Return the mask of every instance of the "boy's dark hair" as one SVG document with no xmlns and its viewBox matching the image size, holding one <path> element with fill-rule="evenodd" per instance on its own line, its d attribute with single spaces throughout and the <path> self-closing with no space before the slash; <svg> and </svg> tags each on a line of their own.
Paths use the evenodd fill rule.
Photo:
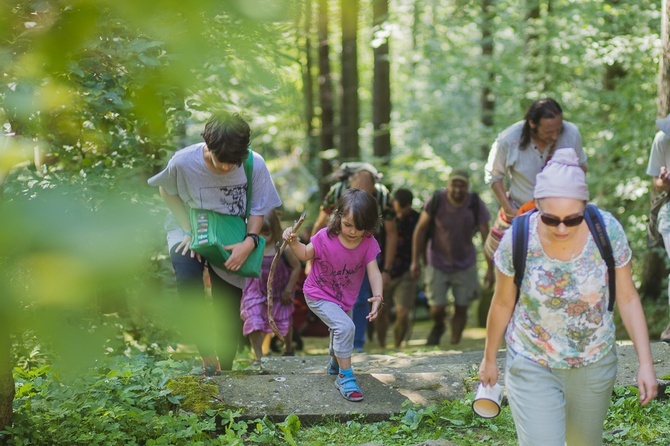
<svg viewBox="0 0 670 446">
<path fill-rule="evenodd" d="M 551 119 L 563 114 L 561 107 L 554 99 L 550 98 L 543 99 L 534 101 L 528 108 L 523 119 L 525 120 L 523 127 L 519 146 L 521 150 L 525 149 L 528 145 L 530 143 L 532 130 L 530 126 L 531 121 L 538 127 L 541 119 Z"/>
<path fill-rule="evenodd" d="M 372 195 L 365 191 L 355 188 L 351 188 L 346 190 L 338 200 L 335 207 L 332 217 L 328 225 L 327 234 L 331 237 L 339 234 L 341 230 L 341 225 L 342 217 L 351 214 L 353 218 L 354 224 L 357 230 L 363 230 L 373 235 L 378 226 L 380 217 L 376 200 Z"/>
<path fill-rule="evenodd" d="M 413 193 L 407 189 L 401 188 L 396 190 L 394 194 L 394 198 L 398 203 L 400 207 L 404 208 L 412 204 L 413 198 Z"/>
<path fill-rule="evenodd" d="M 248 156 L 249 152 L 250 128 L 247 122 L 242 119 L 240 115 L 236 113 L 219 112 L 212 115 L 206 124 L 204 130 L 201 134 L 207 146 L 217 159 L 221 163 L 241 165 Z"/>
</svg>

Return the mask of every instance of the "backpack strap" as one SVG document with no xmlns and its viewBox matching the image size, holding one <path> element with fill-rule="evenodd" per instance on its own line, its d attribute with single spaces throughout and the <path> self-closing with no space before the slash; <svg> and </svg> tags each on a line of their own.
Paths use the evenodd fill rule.
<svg viewBox="0 0 670 446">
<path fill-rule="evenodd" d="M 599 251 L 607 266 L 608 273 L 609 295 L 608 311 L 613 311 L 614 304 L 616 299 L 616 276 L 614 259 L 612 246 L 605 227 L 605 224 L 600 213 L 596 207 L 591 204 L 587 204 L 585 211 L 585 219 L 593 236 Z"/>
<path fill-rule="evenodd" d="M 480 199 L 476 191 L 471 191 L 470 194 L 471 195 L 470 208 L 473 213 L 474 219 L 474 224 L 475 230 L 474 232 L 478 231 L 479 225 L 479 205 Z"/>
<path fill-rule="evenodd" d="M 431 197 L 431 206 L 429 210 L 429 215 L 430 215 L 432 219 L 434 219 L 437 213 L 439 206 L 439 201 L 441 193 L 444 189 L 439 189 L 434 191 Z"/>
<path fill-rule="evenodd" d="M 536 211 L 530 211 L 514 218 L 513 220 L 512 227 L 513 244 L 512 247 L 514 272 L 514 282 L 517 288 L 516 291 L 516 298 L 515 302 L 519 302 L 521 283 L 525 272 L 525 268 L 528 245 L 530 215 Z"/>
<path fill-rule="evenodd" d="M 334 184 L 331 189 L 333 190 L 333 204 L 336 204 L 339 199 L 342 195 L 345 190 L 348 186 L 348 180 L 343 180 Z"/>
<path fill-rule="evenodd" d="M 596 207 L 591 204 L 587 204 L 585 211 L 585 219 L 600 253 L 607 266 L 608 274 L 609 298 L 608 311 L 613 311 L 616 298 L 616 276 L 612 245 L 606 231 L 605 224 L 600 213 Z M 524 276 L 528 244 L 529 222 L 530 215 L 535 211 L 531 211 L 514 218 L 512 227 L 513 235 L 513 263 L 515 271 L 514 282 L 517 287 L 516 301 L 519 301 L 521 282 Z"/>
<path fill-rule="evenodd" d="M 378 206 L 378 212 L 382 221 L 384 217 L 384 213 L 388 205 L 388 197 L 389 193 L 383 185 L 379 183 L 375 183 L 376 197 L 377 202 Z"/>
<path fill-rule="evenodd" d="M 246 177 L 247 181 L 246 201 L 245 220 L 248 220 L 250 213 L 252 194 L 252 183 L 253 161 L 253 152 L 249 149 L 249 154 L 247 158 L 243 164 Z"/>
</svg>

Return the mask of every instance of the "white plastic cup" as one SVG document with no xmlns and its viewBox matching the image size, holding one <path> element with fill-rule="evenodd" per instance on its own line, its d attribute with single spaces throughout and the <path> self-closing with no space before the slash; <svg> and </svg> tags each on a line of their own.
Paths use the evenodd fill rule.
<svg viewBox="0 0 670 446">
<path fill-rule="evenodd" d="M 480 383 L 477 389 L 474 400 L 472 404 L 472 408 L 475 413 L 481 417 L 486 418 L 494 418 L 500 413 L 503 394 L 501 385 L 497 383 L 492 386 L 485 386 Z"/>
</svg>

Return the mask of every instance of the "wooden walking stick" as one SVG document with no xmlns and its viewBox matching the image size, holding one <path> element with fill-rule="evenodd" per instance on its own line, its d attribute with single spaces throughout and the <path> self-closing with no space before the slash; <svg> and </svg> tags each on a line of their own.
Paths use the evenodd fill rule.
<svg viewBox="0 0 670 446">
<path fill-rule="evenodd" d="M 274 333 L 282 343 L 285 343 L 284 337 L 280 332 L 274 320 L 273 313 L 273 288 L 272 290 L 274 276 L 277 264 L 282 254 L 288 245 L 287 241 L 283 241 L 280 246 L 279 242 L 276 243 L 278 247 L 272 261 L 268 277 L 267 288 L 267 308 L 268 322 Z M 292 228 L 293 232 L 296 232 L 304 221 L 306 214 L 303 213 L 297 221 L 294 221 L 294 224 Z"/>
</svg>

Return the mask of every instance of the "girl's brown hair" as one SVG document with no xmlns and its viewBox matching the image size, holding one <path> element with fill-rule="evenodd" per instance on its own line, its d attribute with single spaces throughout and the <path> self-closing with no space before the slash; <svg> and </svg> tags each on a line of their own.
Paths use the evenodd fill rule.
<svg viewBox="0 0 670 446">
<path fill-rule="evenodd" d="M 263 219 L 263 223 L 261 229 L 261 234 L 265 234 L 269 233 L 272 237 L 272 242 L 276 243 L 282 239 L 282 230 L 280 221 L 278 213 L 275 208 L 265 215 Z"/>
<path fill-rule="evenodd" d="M 333 215 L 328 225 L 327 234 L 331 237 L 339 234 L 341 230 L 341 223 L 342 217 L 351 214 L 353 218 L 354 224 L 357 230 L 363 230 L 367 232 L 371 235 L 375 233 L 380 223 L 380 217 L 377 202 L 373 196 L 367 192 L 356 188 L 351 188 L 344 192 L 337 202 Z"/>
</svg>

